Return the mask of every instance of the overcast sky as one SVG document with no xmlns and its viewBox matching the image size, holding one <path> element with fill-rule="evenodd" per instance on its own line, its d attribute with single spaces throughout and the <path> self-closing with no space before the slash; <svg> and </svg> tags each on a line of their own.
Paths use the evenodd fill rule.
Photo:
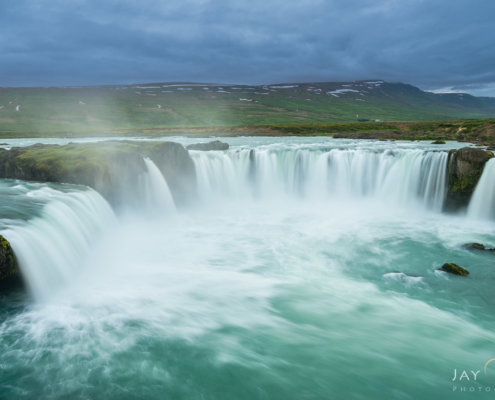
<svg viewBox="0 0 495 400">
<path fill-rule="evenodd" d="M 495 95 L 495 0 L 210 0 L 0 0 L 0 86 L 79 85 L 176 81 L 190 81 L 230 83 L 268 83 L 373 79 L 407 82 L 428 90 L 463 91 L 478 95 Z"/>
</svg>

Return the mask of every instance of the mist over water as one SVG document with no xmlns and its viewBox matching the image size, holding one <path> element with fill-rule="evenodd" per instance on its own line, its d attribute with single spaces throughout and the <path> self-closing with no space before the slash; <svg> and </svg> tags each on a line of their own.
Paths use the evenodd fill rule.
<svg viewBox="0 0 495 400">
<path fill-rule="evenodd" d="M 287 139 L 242 138 L 233 140 L 227 152 L 190 152 L 197 170 L 197 201 L 187 208 L 174 203 L 166 181 L 151 160 L 146 160 L 147 172 L 140 177 L 141 204 L 115 214 L 99 194 L 84 187 L 3 182 L 0 196 L 16 196 L 23 219 L 3 220 L 1 233 L 10 239 L 27 277 L 33 299 L 4 299 L 0 316 L 0 387 L 3 398 L 208 399 L 374 399 L 463 398 L 470 393 L 453 392 L 453 369 L 480 369 L 494 353 L 493 254 L 467 251 L 463 244 L 475 241 L 495 246 L 494 221 L 442 213 L 447 153 L 423 144 Z M 461 280 L 435 270 L 449 260 L 469 268 L 470 277 Z M 477 398 L 492 397 L 494 393 L 476 393 Z"/>
</svg>

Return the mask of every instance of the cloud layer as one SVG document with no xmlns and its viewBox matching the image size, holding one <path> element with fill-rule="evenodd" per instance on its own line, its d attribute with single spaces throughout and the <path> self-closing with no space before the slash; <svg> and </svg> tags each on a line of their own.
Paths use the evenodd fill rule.
<svg viewBox="0 0 495 400">
<path fill-rule="evenodd" d="M 494 29 L 495 2 L 491 0 L 329 0 L 301 0 L 294 2 L 283 0 L 168 0 L 3 0 L 0 4 L 0 85 L 75 85 L 164 81 L 188 81 L 254 83 L 348 80 L 375 78 L 412 83 L 426 89 L 448 88 L 486 95 L 495 95 L 495 40 Z"/>
</svg>

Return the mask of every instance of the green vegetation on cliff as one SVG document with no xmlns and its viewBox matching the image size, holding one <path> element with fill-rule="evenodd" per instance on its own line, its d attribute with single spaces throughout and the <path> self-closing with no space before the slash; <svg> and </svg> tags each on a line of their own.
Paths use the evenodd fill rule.
<svg viewBox="0 0 495 400">
<path fill-rule="evenodd" d="M 167 179 L 174 196 L 184 198 L 195 178 L 195 172 L 192 160 L 183 146 L 177 143 L 167 142 L 107 141 L 109 142 L 60 145 L 39 145 L 8 150 L 0 149 L 0 178 L 9 178 L 48 182 L 55 182 L 80 184 L 92 187 L 114 204 L 118 203 L 120 199 L 131 195 L 136 188 L 140 174 L 145 171 L 144 157 L 148 157 L 154 161 Z"/>
<path fill-rule="evenodd" d="M 482 174 L 485 165 L 488 160 L 493 157 L 493 153 L 478 148 L 466 147 L 458 150 L 450 150 L 449 155 L 447 177 L 447 197 L 445 201 L 445 206 L 447 210 L 454 210 L 467 207 L 470 199 Z"/>
</svg>

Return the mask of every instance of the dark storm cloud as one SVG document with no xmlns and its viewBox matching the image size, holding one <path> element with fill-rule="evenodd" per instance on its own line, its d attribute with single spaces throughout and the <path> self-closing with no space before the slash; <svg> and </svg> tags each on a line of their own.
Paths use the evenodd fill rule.
<svg viewBox="0 0 495 400">
<path fill-rule="evenodd" d="M 413 83 L 429 89 L 464 90 L 485 94 L 495 94 L 495 36 L 492 32 L 494 27 L 495 2 L 491 0 L 392 0 L 300 0 L 296 2 L 274 0 L 228 1 L 189 0 L 175 1 L 137 0 L 1 0 L 0 8 L 0 85 L 66 85 L 166 81 L 195 81 L 251 83 L 338 80 L 376 78 Z"/>
</svg>

